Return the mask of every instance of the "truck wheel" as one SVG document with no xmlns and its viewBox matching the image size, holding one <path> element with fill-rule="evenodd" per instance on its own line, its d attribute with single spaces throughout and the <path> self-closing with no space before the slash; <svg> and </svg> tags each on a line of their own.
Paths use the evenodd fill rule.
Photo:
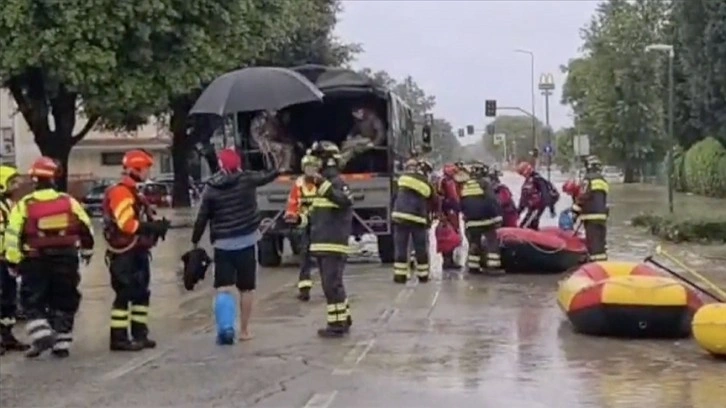
<svg viewBox="0 0 726 408">
<path fill-rule="evenodd" d="M 394 259 L 394 255 L 393 234 L 387 235 L 377 235 L 377 244 L 380 262 L 384 264 L 389 264 L 393 263 Z"/>
<path fill-rule="evenodd" d="M 265 236 L 257 243 L 257 257 L 259 265 L 263 267 L 277 267 L 281 265 L 283 248 L 282 241 L 279 237 L 273 236 Z"/>
</svg>

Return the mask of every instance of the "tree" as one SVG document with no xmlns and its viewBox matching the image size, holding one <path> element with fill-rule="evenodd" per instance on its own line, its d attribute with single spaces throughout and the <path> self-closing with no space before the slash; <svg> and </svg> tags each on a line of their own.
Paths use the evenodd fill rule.
<svg viewBox="0 0 726 408">
<path fill-rule="evenodd" d="M 576 129 L 572 127 L 564 128 L 557 131 L 554 136 L 555 144 L 555 154 L 553 158 L 553 163 L 560 167 L 563 172 L 567 172 L 569 170 L 575 159 L 574 154 L 574 137 L 576 134 Z"/>
<path fill-rule="evenodd" d="M 532 135 L 532 118 L 525 116 L 501 115 L 489 124 L 494 126 L 495 134 L 504 134 L 506 142 L 506 150 L 508 158 L 504 157 L 505 148 L 504 144 L 494 144 L 494 137 L 487 135 L 482 136 L 482 142 L 486 150 L 499 160 L 512 158 L 516 161 L 524 160 L 530 157 L 530 152 L 534 145 L 534 141 Z M 536 122 L 536 133 L 538 140 L 542 140 L 543 125 L 538 119 Z"/>
<path fill-rule="evenodd" d="M 583 31 L 585 56 L 572 60 L 565 69 L 568 75 L 563 91 L 563 102 L 571 104 L 582 131 L 591 136 L 593 150 L 609 163 L 624 166 L 625 182 L 633 182 L 644 164 L 660 161 L 667 146 L 664 129 L 665 121 L 663 99 L 665 64 L 660 56 L 643 52 L 647 44 L 664 42 L 667 32 L 667 22 L 670 4 L 659 0 L 610 0 L 600 5 L 588 26 Z"/>
</svg>

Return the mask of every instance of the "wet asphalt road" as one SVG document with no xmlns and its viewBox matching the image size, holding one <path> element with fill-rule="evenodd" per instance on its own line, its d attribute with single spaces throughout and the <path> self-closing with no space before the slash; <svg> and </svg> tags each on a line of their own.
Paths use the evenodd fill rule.
<svg viewBox="0 0 726 408">
<path fill-rule="evenodd" d="M 259 297 L 253 327 L 257 338 L 231 347 L 215 346 L 209 287 L 204 287 L 187 294 L 180 286 L 176 270 L 178 257 L 188 246 L 186 232 L 179 230 L 157 250 L 152 293 L 152 332 L 160 343 L 159 349 L 133 354 L 111 354 L 106 350 L 108 313 L 112 296 L 101 258 L 84 271 L 83 299 L 72 358 L 60 361 L 47 358 L 29 362 L 14 354 L 0 358 L 0 407 L 331 407 L 491 407 L 556 408 L 601 407 L 718 408 L 726 405 L 726 367 L 704 356 L 691 341 L 619 341 L 574 335 L 554 302 L 558 276 L 455 277 L 442 280 L 440 270 L 431 283 L 400 286 L 391 283 L 391 272 L 373 261 L 350 264 L 346 276 L 354 320 L 352 335 L 345 340 L 319 340 L 313 332 L 323 322 L 324 300 L 317 284 L 310 304 L 300 304 L 295 298 L 295 267 L 260 271 Z M 625 225 L 625 220 L 645 205 L 652 206 L 658 192 L 638 198 L 624 187 L 613 186 L 613 203 L 610 236 L 611 259 L 638 260 L 648 254 L 654 243 Z M 724 271 L 694 256 L 694 248 L 673 250 L 718 277 Z M 507 183 L 518 189 L 517 177 L 506 176 Z"/>
</svg>

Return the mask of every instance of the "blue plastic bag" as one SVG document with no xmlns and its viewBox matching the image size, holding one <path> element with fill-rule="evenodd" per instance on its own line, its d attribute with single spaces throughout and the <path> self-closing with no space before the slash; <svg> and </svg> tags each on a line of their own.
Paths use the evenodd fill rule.
<svg viewBox="0 0 726 408">
<path fill-rule="evenodd" d="M 560 229 L 567 231 L 574 231 L 574 226 L 575 221 L 574 219 L 574 215 L 571 209 L 567 209 L 560 212 L 559 218 L 558 225 Z"/>
<path fill-rule="evenodd" d="M 233 294 L 226 292 L 217 292 L 215 299 L 215 317 L 217 329 L 217 342 L 220 344 L 233 344 L 235 336 L 236 308 L 236 300 Z"/>
</svg>

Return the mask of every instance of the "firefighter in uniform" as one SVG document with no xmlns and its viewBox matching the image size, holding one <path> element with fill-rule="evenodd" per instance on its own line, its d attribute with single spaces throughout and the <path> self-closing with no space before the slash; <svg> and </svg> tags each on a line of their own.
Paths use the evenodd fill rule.
<svg viewBox="0 0 726 408">
<path fill-rule="evenodd" d="M 327 303 L 327 326 L 318 330 L 318 335 L 325 338 L 341 337 L 348 333 L 352 322 L 347 296 L 344 286 L 343 277 L 348 251 L 348 241 L 352 231 L 353 209 L 353 200 L 349 188 L 340 175 L 340 150 L 335 144 L 325 141 L 315 142 L 311 148 L 311 154 L 321 159 L 321 172 L 314 177 L 317 191 L 309 216 L 303 215 L 301 225 L 310 224 L 310 254 L 316 258 L 323 288 Z"/>
<path fill-rule="evenodd" d="M 428 181 L 428 177 L 432 169 L 430 164 L 423 160 L 411 159 L 404 164 L 404 173 L 397 179 L 397 189 L 391 216 L 393 223 L 394 251 L 394 273 L 393 280 L 397 283 L 406 283 L 410 273 L 409 268 L 410 264 L 409 259 L 410 254 L 409 243 L 413 246 L 417 276 L 420 283 L 428 282 L 430 270 L 429 259 L 428 233 L 431 221 L 431 214 L 435 207 L 436 194 L 434 188 Z"/>
<path fill-rule="evenodd" d="M 467 239 L 469 243 L 469 251 L 467 259 L 467 266 L 469 273 L 477 274 L 481 272 L 483 266 L 491 275 L 501 272 L 501 261 L 499 245 L 496 230 L 500 227 L 503 220 L 502 213 L 497 197 L 489 182 L 486 167 L 479 163 L 473 163 L 466 172 L 467 178 L 463 184 L 461 194 L 461 205 Z M 486 243 L 486 248 L 482 248 L 482 237 Z M 482 261 L 482 255 L 486 251 L 486 259 Z"/>
<path fill-rule="evenodd" d="M 301 217 L 308 214 L 317 193 L 317 186 L 315 185 L 314 178 L 319 171 L 321 166 L 320 159 L 308 153 L 302 158 L 301 163 L 302 170 L 304 174 L 297 178 L 288 196 L 287 206 L 284 218 L 287 223 L 300 225 Z M 300 254 L 300 266 L 298 286 L 298 298 L 302 301 L 309 301 L 312 285 L 311 272 L 313 261 L 309 253 L 310 239 L 310 227 L 308 223 L 307 225 L 301 225 Z"/>
<path fill-rule="evenodd" d="M 15 168 L 7 166 L 0 166 L 0 356 L 7 350 L 18 351 L 26 351 L 30 346 L 19 341 L 13 334 L 12 330 L 16 322 L 18 301 L 17 280 L 15 276 L 11 275 L 9 269 L 5 263 L 3 257 L 5 250 L 3 238 L 11 209 L 13 205 L 11 196 L 18 186 L 17 179 L 19 174 Z"/>
<path fill-rule="evenodd" d="M 5 235 L 5 260 L 10 268 L 22 275 L 21 300 L 25 307 L 28 321 L 25 327 L 33 344 L 25 356 L 35 358 L 48 349 L 52 349 L 52 354 L 58 357 L 68 357 L 75 317 L 82 297 L 77 288 L 80 282 L 79 255 L 87 265 L 91 258 L 94 242 L 90 218 L 81 205 L 73 197 L 55 190 L 55 181 L 61 170 L 57 162 L 47 157 L 39 157 L 28 171 L 35 187 L 34 191 L 21 198 L 11 210 Z"/>
<path fill-rule="evenodd" d="M 142 150 L 131 150 L 124 155 L 122 163 L 123 167 L 123 176 L 118 183 L 106 190 L 103 203 L 104 237 L 108 245 L 106 259 L 115 296 L 111 312 L 109 349 L 116 351 L 137 351 L 147 348 L 154 348 L 157 343 L 148 337 L 148 315 L 150 296 L 149 286 L 150 280 L 150 250 L 159 240 L 165 238 L 170 223 L 165 219 L 155 220 L 153 211 L 145 200 L 137 191 L 137 184 L 147 179 L 149 171 L 153 164 L 153 156 Z"/>
<path fill-rule="evenodd" d="M 581 194 L 577 198 L 572 208 L 577 223 L 582 223 L 584 227 L 588 252 L 590 261 L 604 261 L 608 260 L 607 249 L 607 222 L 608 214 L 607 197 L 609 190 L 609 185 L 602 174 L 602 164 L 596 156 L 589 156 L 586 161 L 586 170 Z"/>
</svg>

